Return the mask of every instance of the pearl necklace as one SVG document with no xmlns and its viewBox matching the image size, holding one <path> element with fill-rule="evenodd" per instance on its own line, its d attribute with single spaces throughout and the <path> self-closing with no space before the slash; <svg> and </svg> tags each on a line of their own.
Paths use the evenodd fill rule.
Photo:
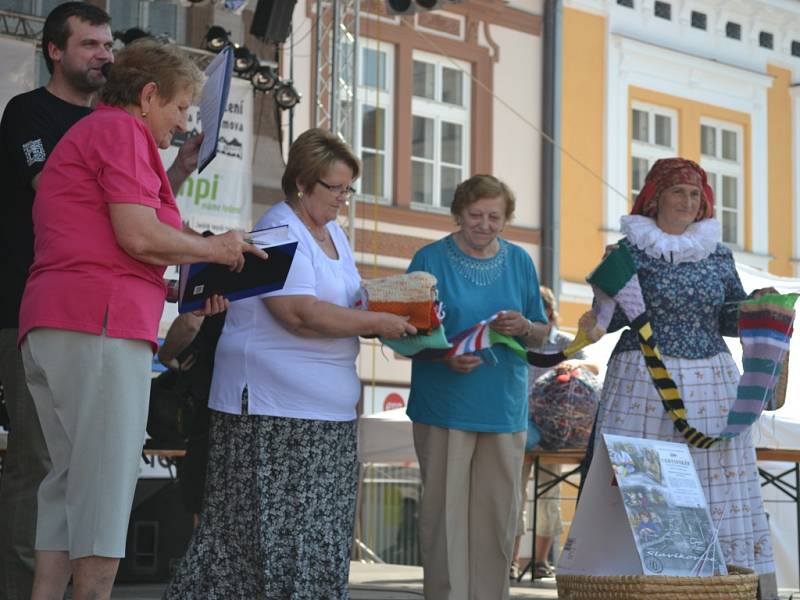
<svg viewBox="0 0 800 600">
<path fill-rule="evenodd" d="M 328 238 L 327 232 L 327 228 L 323 227 L 323 233 L 322 237 L 317 236 L 309 225 L 305 223 L 303 219 L 295 206 L 291 203 L 286 202 L 295 214 L 300 222 L 304 225 L 310 234 L 317 242 L 322 243 L 326 242 Z"/>
</svg>

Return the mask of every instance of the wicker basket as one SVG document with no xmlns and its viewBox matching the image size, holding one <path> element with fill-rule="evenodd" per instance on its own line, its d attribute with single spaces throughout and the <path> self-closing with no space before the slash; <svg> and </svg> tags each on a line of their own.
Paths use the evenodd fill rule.
<svg viewBox="0 0 800 600">
<path fill-rule="evenodd" d="M 556 575 L 556 580 L 559 600 L 747 600 L 757 600 L 758 577 L 752 570 L 734 566 L 728 566 L 729 575 L 723 576 L 701 577 L 678 576 L 674 577 L 645 575 L 625 576 Z"/>
</svg>

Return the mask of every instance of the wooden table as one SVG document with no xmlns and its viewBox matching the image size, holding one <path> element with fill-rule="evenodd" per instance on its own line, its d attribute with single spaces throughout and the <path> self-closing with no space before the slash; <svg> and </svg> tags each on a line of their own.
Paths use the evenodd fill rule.
<svg viewBox="0 0 800 600">
<path fill-rule="evenodd" d="M 525 462 L 532 462 L 534 486 L 532 513 L 533 537 L 531 561 L 517 578 L 519 582 L 530 568 L 532 575 L 536 559 L 536 546 L 537 502 L 546 492 L 564 482 L 576 489 L 580 487 L 568 479 L 572 476 L 580 473 L 582 462 L 585 456 L 585 449 L 564 449 L 555 451 L 537 450 L 525 454 Z M 762 480 L 761 487 L 771 485 L 778 489 L 795 504 L 797 517 L 797 533 L 798 553 L 800 553 L 800 449 L 792 449 L 756 448 L 757 461 L 768 461 L 793 463 L 792 467 L 778 474 L 773 474 L 759 467 L 758 471 Z M 571 468 L 558 474 L 546 467 L 553 465 L 575 465 Z M 554 478 L 541 484 L 539 482 L 540 470 L 550 475 Z M 800 573 L 800 556 L 798 568 Z"/>
<path fill-rule="evenodd" d="M 792 462 L 792 467 L 776 475 L 765 470 L 760 467 L 758 469 L 762 480 L 761 487 L 772 485 L 790 499 L 795 504 L 797 523 L 798 572 L 800 573 L 800 449 L 783 449 L 757 448 L 756 452 L 758 461 Z"/>
</svg>

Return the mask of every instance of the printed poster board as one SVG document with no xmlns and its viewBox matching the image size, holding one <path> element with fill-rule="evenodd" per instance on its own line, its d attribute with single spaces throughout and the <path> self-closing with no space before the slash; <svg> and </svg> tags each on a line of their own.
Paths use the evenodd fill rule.
<svg viewBox="0 0 800 600">
<path fill-rule="evenodd" d="M 561 574 L 707 576 L 727 573 L 723 556 L 700 481 L 697 475 L 689 448 L 685 444 L 604 434 L 596 453 L 558 567 Z"/>
</svg>

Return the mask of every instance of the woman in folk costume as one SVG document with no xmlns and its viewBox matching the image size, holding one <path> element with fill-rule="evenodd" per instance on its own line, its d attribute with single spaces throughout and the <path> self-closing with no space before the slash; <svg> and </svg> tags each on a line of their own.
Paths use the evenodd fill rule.
<svg viewBox="0 0 800 600">
<path fill-rule="evenodd" d="M 747 297 L 738 276 L 731 250 L 720 242 L 720 223 L 713 218 L 714 198 L 703 168 L 691 161 L 679 158 L 657 160 L 650 171 L 630 214 L 621 218 L 623 237 L 618 244 L 626 246 L 634 261 L 647 313 L 666 366 L 685 403 L 689 424 L 708 435 L 716 435 L 725 428 L 730 408 L 736 398 L 739 373 L 722 336 L 738 337 L 738 303 Z M 763 591 L 774 590 L 774 564 L 770 535 L 762 498 L 753 443 L 749 431 L 732 439 L 720 441 L 707 449 L 690 447 L 697 471 L 704 488 L 714 523 L 719 525 L 719 538 L 726 563 L 756 569 Z M 686 442 L 664 410 L 661 399 L 648 372 L 635 330 L 624 331 L 612 354 L 604 381 L 597 432 L 682 442 Z M 630 324 L 617 306 L 609 332 Z"/>
</svg>

